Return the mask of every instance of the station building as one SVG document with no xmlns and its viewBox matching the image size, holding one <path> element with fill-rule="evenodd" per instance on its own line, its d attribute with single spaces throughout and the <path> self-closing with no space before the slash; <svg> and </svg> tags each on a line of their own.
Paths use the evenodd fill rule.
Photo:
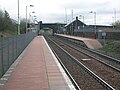
<svg viewBox="0 0 120 90">
<path fill-rule="evenodd" d="M 102 34 L 100 33 L 105 33 L 106 37 L 104 38 L 109 39 L 120 39 L 120 35 L 119 37 L 120 33 L 120 29 L 116 29 L 116 28 L 112 26 L 100 25 L 87 25 L 78 19 L 78 17 L 76 17 L 76 19 L 70 23 L 66 25 L 65 26 L 65 31 L 64 29 L 65 32 L 63 33 L 70 35 L 78 36 L 92 38 L 103 38 Z"/>
</svg>

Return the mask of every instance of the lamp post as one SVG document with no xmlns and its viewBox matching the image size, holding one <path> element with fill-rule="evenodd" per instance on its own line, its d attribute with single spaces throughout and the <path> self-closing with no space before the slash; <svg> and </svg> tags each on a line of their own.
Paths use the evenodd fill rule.
<svg viewBox="0 0 120 90">
<path fill-rule="evenodd" d="M 79 16 L 83 18 L 83 38 L 85 36 L 84 33 L 84 16 L 82 15 Z"/>
<path fill-rule="evenodd" d="M 67 26 L 67 9 L 65 7 L 65 22 Z"/>
<path fill-rule="evenodd" d="M 33 16 L 33 20 L 34 24 L 36 20 L 37 22 L 37 16 Z"/>
<path fill-rule="evenodd" d="M 74 33 L 73 28 L 73 9 L 71 12 L 71 35 L 75 34 Z"/>
<path fill-rule="evenodd" d="M 29 23 L 31 23 L 33 18 L 31 14 L 36 12 L 30 12 L 29 15 L 29 21 L 30 19 Z"/>
<path fill-rule="evenodd" d="M 35 24 L 36 21 L 38 24 L 37 17 L 38 16 L 33 16 L 33 20 L 35 32 L 37 33 L 38 31 L 37 32 L 38 28 L 38 25 Z"/>
<path fill-rule="evenodd" d="M 19 11 L 19 0 L 18 1 L 18 32 L 17 30 L 18 34 L 19 36 L 20 34 L 20 22 Z"/>
<path fill-rule="evenodd" d="M 27 32 L 27 8 L 28 6 L 26 6 L 26 34 Z M 29 5 L 29 8 L 30 7 L 34 7 L 34 5 Z"/>
<path fill-rule="evenodd" d="M 96 34 L 97 36 L 96 31 L 96 12 L 90 11 L 92 12 L 89 12 L 94 14 L 94 26 L 95 24 L 94 28 L 95 40 L 96 38 Z"/>
</svg>

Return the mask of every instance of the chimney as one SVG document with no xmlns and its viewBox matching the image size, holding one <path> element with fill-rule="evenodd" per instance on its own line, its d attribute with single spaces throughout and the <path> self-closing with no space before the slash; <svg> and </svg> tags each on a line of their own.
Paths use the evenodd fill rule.
<svg viewBox="0 0 120 90">
<path fill-rule="evenodd" d="M 78 20 L 78 17 L 76 17 L 76 20 Z"/>
</svg>

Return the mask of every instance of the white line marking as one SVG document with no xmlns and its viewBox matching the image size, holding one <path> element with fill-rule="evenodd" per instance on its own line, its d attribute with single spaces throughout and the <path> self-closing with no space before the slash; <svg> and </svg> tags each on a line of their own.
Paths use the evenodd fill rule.
<svg viewBox="0 0 120 90">
<path fill-rule="evenodd" d="M 5 84 L 0 84 L 0 86 L 3 86 Z"/>
<path fill-rule="evenodd" d="M 4 81 L 8 80 L 8 78 L 1 78 L 1 80 L 5 80 Z"/>
<path fill-rule="evenodd" d="M 12 74 L 6 74 L 3 76 L 10 76 Z"/>
<path fill-rule="evenodd" d="M 86 61 L 90 60 L 92 59 L 83 59 L 81 60 Z"/>
</svg>

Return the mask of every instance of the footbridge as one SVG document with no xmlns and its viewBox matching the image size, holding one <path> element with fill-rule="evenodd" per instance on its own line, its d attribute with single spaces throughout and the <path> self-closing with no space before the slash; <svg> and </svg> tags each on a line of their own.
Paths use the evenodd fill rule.
<svg viewBox="0 0 120 90">
<path fill-rule="evenodd" d="M 62 32 L 63 32 L 64 29 L 63 29 L 66 24 L 62 23 L 44 23 L 41 21 L 38 23 L 39 27 L 40 30 L 44 28 L 49 28 L 53 29 L 53 33 Z"/>
</svg>

